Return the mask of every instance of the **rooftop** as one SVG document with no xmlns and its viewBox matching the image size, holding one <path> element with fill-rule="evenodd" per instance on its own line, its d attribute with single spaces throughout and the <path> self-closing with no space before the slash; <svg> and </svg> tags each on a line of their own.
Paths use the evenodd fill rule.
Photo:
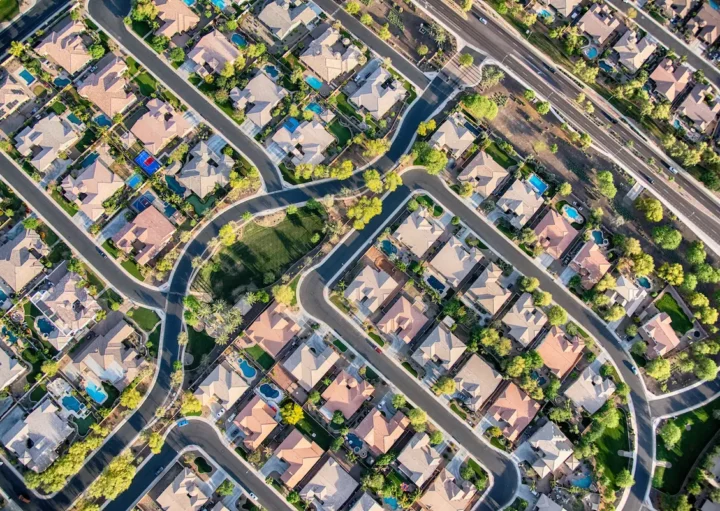
<svg viewBox="0 0 720 511">
<path fill-rule="evenodd" d="M 524 293 L 513 306 L 504 316 L 502 320 L 510 329 L 509 334 L 516 340 L 526 348 L 540 332 L 547 322 L 547 317 L 544 312 L 534 305 L 532 297 L 529 293 Z"/>
<path fill-rule="evenodd" d="M 316 74 L 323 80 L 328 83 L 342 74 L 350 71 L 360 64 L 363 55 L 359 48 L 351 44 L 345 45 L 343 41 L 343 48 L 338 49 L 337 44 L 341 37 L 340 32 L 330 26 L 318 38 L 313 40 L 299 58 Z"/>
<path fill-rule="evenodd" d="M 424 208 L 419 208 L 408 216 L 397 229 L 393 236 L 407 246 L 414 255 L 421 259 L 430 247 L 437 241 L 444 231 L 444 228 L 436 221 L 432 217 L 431 213 Z"/>
<path fill-rule="evenodd" d="M 276 358 L 282 348 L 300 332 L 301 327 L 283 313 L 284 307 L 276 303 L 274 303 L 263 312 L 246 330 L 246 334 L 251 341 L 258 344 L 274 358 Z"/>
<path fill-rule="evenodd" d="M 464 404 L 477 413 L 486 401 L 495 391 L 499 385 L 503 380 L 502 376 L 496 371 L 484 360 L 480 356 L 473 354 L 454 377 L 457 391 L 464 396 Z"/>
<path fill-rule="evenodd" d="M 390 296 L 398 286 L 398 283 L 388 274 L 369 265 L 364 267 L 347 288 L 345 292 L 345 297 L 351 302 L 371 313 L 375 312 Z"/>
<path fill-rule="evenodd" d="M 510 222 L 517 228 L 522 228 L 539 209 L 543 204 L 543 199 L 530 184 L 521 180 L 515 180 L 500 198 L 497 202 L 497 207 L 510 216 Z"/>
<path fill-rule="evenodd" d="M 325 346 L 325 350 L 318 354 L 306 344 L 304 344 L 296 349 L 287 359 L 283 364 L 284 368 L 288 370 L 297 380 L 300 385 L 307 391 L 312 390 L 322 379 L 340 357 L 330 346 Z"/>
<path fill-rule="evenodd" d="M 585 369 L 574 383 L 565 391 L 565 395 L 574 402 L 576 406 L 584 408 L 588 413 L 593 414 L 597 412 L 614 392 L 616 387 L 610 379 L 604 379 L 594 370 L 591 365 Z"/>
<path fill-rule="evenodd" d="M 158 17 L 162 23 L 160 27 L 155 33 L 159 35 L 171 38 L 177 34 L 187 32 L 196 26 L 200 20 L 199 16 L 182 0 L 153 0 L 158 9 Z"/>
<path fill-rule="evenodd" d="M 498 313 L 512 295 L 511 291 L 504 287 L 500 280 L 503 274 L 502 269 L 492 261 L 483 271 L 480 275 L 465 293 L 465 296 L 476 302 L 493 316 Z"/>
<path fill-rule="evenodd" d="M 510 382 L 508 386 L 502 391 L 490 407 L 487 413 L 497 421 L 503 425 L 503 433 L 506 438 L 512 442 L 514 442 L 522 432 L 530 423 L 536 415 L 540 409 L 540 404 L 531 398 L 514 383 Z"/>
<path fill-rule="evenodd" d="M 82 285 L 83 279 L 77 274 L 68 271 L 61 279 L 46 289 L 38 291 L 33 295 L 32 300 L 54 324 L 63 335 L 70 336 L 79 331 L 90 322 L 101 308 L 97 302 L 88 292 L 87 288 Z"/>
<path fill-rule="evenodd" d="M 5 77 L 0 77 L 0 119 L 3 119 L 17 110 L 17 108 L 30 99 L 29 95 L 25 91 L 9 73 L 5 73 Z"/>
<path fill-rule="evenodd" d="M 401 452 L 397 459 L 400 468 L 411 480 L 416 486 L 421 487 L 428 478 L 440 464 L 442 457 L 435 447 L 430 444 L 429 436 L 425 433 L 416 433 L 411 439 Z"/>
<path fill-rule="evenodd" d="M 51 32 L 36 46 L 35 50 L 38 54 L 46 57 L 61 67 L 71 75 L 74 75 L 88 64 L 92 58 L 81 35 L 87 30 L 83 23 L 76 21 L 71 21 L 61 24 L 63 25 Z"/>
<path fill-rule="evenodd" d="M 424 508 L 433 511 L 465 511 L 475 494 L 475 488 L 467 481 L 455 478 L 447 469 L 443 469 L 429 486 L 419 501 Z"/>
<path fill-rule="evenodd" d="M 713 99 L 713 105 L 709 104 L 707 98 L 715 94 L 714 89 L 709 85 L 705 85 L 698 83 L 692 89 L 690 93 L 681 104 L 677 111 L 691 120 L 699 131 L 704 132 L 715 120 L 720 109 L 720 103 Z"/>
<path fill-rule="evenodd" d="M 70 173 L 64 178 L 61 184 L 65 196 L 69 201 L 79 203 L 79 210 L 94 222 L 101 218 L 106 213 L 103 203 L 124 186 L 123 180 L 113 172 L 98 158 L 82 171 L 74 179 Z"/>
<path fill-rule="evenodd" d="M 264 24 L 268 27 L 275 37 L 282 40 L 291 32 L 302 24 L 306 25 L 313 21 L 317 16 L 316 14 L 306 2 L 299 5 L 292 5 L 289 0 L 271 0 L 264 8 L 257 17 Z"/>
<path fill-rule="evenodd" d="M 691 79 L 692 73 L 690 69 L 684 65 L 675 65 L 670 59 L 665 58 L 655 69 L 650 75 L 650 79 L 654 81 L 655 85 L 655 90 L 671 102 L 675 100 L 679 93 L 683 91 Z"/>
<path fill-rule="evenodd" d="M 361 497 L 352 507 L 349 511 L 383 511 L 382 506 L 375 501 L 368 493 L 364 492 Z"/>
<path fill-rule="evenodd" d="M 501 182 L 508 176 L 508 172 L 489 155 L 485 151 L 480 150 L 458 175 L 458 180 L 462 182 L 470 182 L 474 187 L 475 191 L 484 197 L 490 196 Z"/>
<path fill-rule="evenodd" d="M 240 55 L 239 49 L 233 44 L 218 30 L 214 30 L 201 38 L 192 50 L 188 53 L 187 58 L 191 60 L 196 64 L 201 67 L 207 66 L 211 72 L 218 73 L 223 70 L 226 63 L 233 63 Z M 203 74 L 202 69 L 199 74 Z"/>
<path fill-rule="evenodd" d="M 437 364 L 447 371 L 457 362 L 465 351 L 466 347 L 450 330 L 449 328 L 442 323 L 438 323 L 418 348 L 417 348 L 411 357 L 422 367 L 428 363 L 433 362 Z"/>
<path fill-rule="evenodd" d="M 275 411 L 268 406 L 258 395 L 255 395 L 239 413 L 234 417 L 233 422 L 244 435 L 243 443 L 249 450 L 254 451 L 260 447 L 262 443 L 272 431 L 279 425 L 275 419 Z"/>
<path fill-rule="evenodd" d="M 593 241 L 587 241 L 569 264 L 571 268 L 580 275 L 583 287 L 590 290 L 609 270 L 612 265 L 607 259 L 601 248 Z"/>
<path fill-rule="evenodd" d="M 643 324 L 639 331 L 641 335 L 648 343 L 648 349 L 647 353 L 648 357 L 652 359 L 662 356 L 676 348 L 679 344 L 680 340 L 672 327 L 672 322 L 670 317 L 667 313 L 663 312 L 655 315 L 649 320 Z"/>
<path fill-rule="evenodd" d="M 146 105 L 148 112 L 141 116 L 136 123 L 132 126 L 131 131 L 143 144 L 150 153 L 158 155 L 163 148 L 176 137 L 182 138 L 193 128 L 181 112 L 177 112 L 171 105 L 159 99 L 152 99 Z M 182 3 L 182 0 L 170 0 Z"/>
<path fill-rule="evenodd" d="M 268 77 L 264 73 L 260 72 L 248 82 L 245 89 L 241 90 L 237 88 L 232 89 L 230 93 L 230 98 L 233 102 L 235 108 L 245 110 L 246 119 L 254 123 L 258 128 L 262 128 L 269 123 L 273 116 L 272 112 L 278 104 L 288 93 L 284 88 L 276 84 Z"/>
<path fill-rule="evenodd" d="M 17 151 L 24 156 L 29 158 L 30 163 L 42 172 L 59 159 L 62 153 L 74 145 L 80 138 L 77 128 L 63 116 L 58 116 L 54 113 L 50 113 L 32 125 L 26 126 L 14 138 Z"/>
<path fill-rule="evenodd" d="M 559 260 L 572 243 L 578 233 L 565 218 L 565 217 L 553 209 L 550 209 L 548 213 L 542 218 L 535 228 L 534 231 L 538 239 L 538 243 L 545 251 L 549 255 L 555 259 Z"/>
<path fill-rule="evenodd" d="M 111 118 L 116 114 L 122 113 L 138 99 L 134 94 L 125 90 L 129 83 L 123 74 L 128 68 L 125 62 L 117 57 L 112 59 L 102 68 L 84 78 L 77 88 L 78 93 L 94 103 L 107 115 Z"/>
<path fill-rule="evenodd" d="M 286 124 L 283 124 L 272 137 L 271 141 L 278 145 L 285 153 L 291 156 L 292 161 L 295 165 L 308 164 L 316 165 L 322 163 L 325 158 L 325 150 L 336 141 L 335 137 L 326 130 L 324 124 L 316 119 L 311 121 L 305 121 L 291 131 Z"/>
<path fill-rule="evenodd" d="M 536 462 L 533 463 L 533 468 L 538 474 L 542 478 L 550 474 L 554 474 L 573 453 L 574 446 L 562 432 L 555 423 L 549 421 L 535 432 L 529 440 L 530 445 L 535 449 L 539 456 Z"/>
<path fill-rule="evenodd" d="M 537 348 L 537 351 L 540 355 L 544 363 L 557 378 L 561 379 L 572 370 L 579 361 L 582 355 L 585 344 L 583 340 L 578 336 L 570 336 L 557 326 L 553 326 Z"/>
<path fill-rule="evenodd" d="M 571 15 L 573 11 L 581 2 L 581 0 L 550 0 L 549 4 L 556 9 L 557 12 L 562 16 L 567 18 Z"/>
<path fill-rule="evenodd" d="M 360 108 L 364 108 L 368 112 L 376 119 L 380 119 L 399 101 L 403 100 L 407 96 L 407 91 L 399 81 L 392 77 L 389 71 L 381 67 L 379 67 L 371 73 L 350 97 L 350 101 Z"/>
<path fill-rule="evenodd" d="M 322 448 L 302 435 L 299 430 L 293 429 L 289 435 L 282 442 L 275 451 L 275 456 L 287 463 L 288 467 L 281 476 L 281 480 L 290 488 L 295 488 L 320 459 L 324 453 Z"/>
<path fill-rule="evenodd" d="M 202 381 L 195 392 L 195 396 L 199 398 L 203 406 L 210 407 L 213 403 L 217 403 L 221 408 L 228 409 L 232 407 L 235 403 L 245 392 L 249 387 L 246 381 L 234 370 L 221 363 L 215 367 L 211 373 Z"/>
<path fill-rule="evenodd" d="M 461 113 L 457 112 L 448 117 L 435 132 L 430 139 L 430 144 L 434 147 L 440 149 L 447 149 L 450 154 L 455 157 L 461 156 L 471 145 L 477 136 L 468 128 L 468 121 Z"/>
<path fill-rule="evenodd" d="M 440 274 L 452 288 L 457 288 L 465 278 L 480 261 L 482 259 L 482 255 L 478 249 L 469 247 L 457 238 L 453 236 L 437 253 L 430 262 L 431 266 L 440 273 Z"/>
<path fill-rule="evenodd" d="M 636 32 L 632 30 L 627 30 L 613 48 L 619 55 L 619 62 L 629 70 L 634 73 L 638 71 L 642 66 L 655 51 L 658 48 L 656 42 L 648 35 L 639 40 Z"/>
<path fill-rule="evenodd" d="M 189 154 L 189 158 L 179 173 L 177 178 L 181 185 L 194 193 L 202 199 L 219 188 L 226 186 L 229 182 L 229 178 L 235 163 L 231 157 L 225 154 L 214 151 L 207 142 L 201 141 L 192 148 Z"/>
<path fill-rule="evenodd" d="M 343 369 L 335 379 L 326 389 L 322 394 L 322 398 L 326 400 L 323 408 L 332 415 L 336 411 L 340 411 L 346 419 L 350 419 L 359 409 L 365 400 L 373 394 L 374 388 L 370 383 L 363 379 L 359 381 Z"/>
<path fill-rule="evenodd" d="M 184 468 L 175 478 L 171 483 L 157 498 L 157 503 L 163 511 L 198 511 L 209 501 L 212 496 L 210 489 L 190 468 Z"/>
<path fill-rule="evenodd" d="M 354 431 L 358 437 L 366 443 L 371 451 L 376 455 L 387 453 L 407 428 L 409 424 L 409 419 L 399 411 L 394 416 L 388 420 L 378 409 L 373 409 L 359 424 Z"/>
<path fill-rule="evenodd" d="M 324 465 L 320 468 L 306 485 L 300 490 L 300 495 L 303 500 L 316 504 L 316 508 L 320 511 L 338 511 L 354 492 L 359 485 L 357 481 L 344 470 L 334 458 L 328 458 Z"/>
<path fill-rule="evenodd" d="M 13 355 L 1 347 L 0 348 L 0 391 L 10 384 L 14 381 L 24 372 L 25 368 Z"/>
<path fill-rule="evenodd" d="M 168 221 L 164 215 L 154 207 L 151 206 L 142 211 L 115 234 L 112 239 L 117 248 L 128 254 L 133 253 L 136 261 L 142 265 L 146 264 L 156 257 L 167 244 L 175 231 L 174 225 Z"/>
<path fill-rule="evenodd" d="M 620 22 L 612 13 L 611 9 L 607 5 L 593 4 L 591 8 L 581 17 L 577 25 L 580 31 L 585 32 L 599 44 L 604 44 L 610 35 L 620 26 Z"/>
<path fill-rule="evenodd" d="M 378 330 L 389 335 L 395 335 L 407 344 L 420 332 L 429 319 L 416 307 L 412 304 L 402 295 L 389 309 L 377 325 Z"/>
<path fill-rule="evenodd" d="M 39 234 L 32 230 L 28 230 L 23 227 L 16 231 L 13 239 L 7 238 L 0 247 L 0 279 L 13 290 L 17 292 L 21 291 L 34 279 L 44 271 L 45 267 L 40 258 L 48 254 L 49 250 L 42 240 Z"/>
</svg>

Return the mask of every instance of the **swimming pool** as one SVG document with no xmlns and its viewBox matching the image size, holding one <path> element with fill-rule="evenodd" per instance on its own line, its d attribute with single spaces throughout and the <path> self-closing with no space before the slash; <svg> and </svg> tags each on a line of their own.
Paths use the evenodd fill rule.
<svg viewBox="0 0 720 511">
<path fill-rule="evenodd" d="M 104 114 L 99 114 L 94 120 L 99 126 L 104 127 L 108 127 L 112 126 L 113 123 L 111 119 L 109 118 Z"/>
<path fill-rule="evenodd" d="M 673 126 L 677 129 L 682 129 L 682 124 L 681 124 L 679 119 L 675 119 L 673 122 Z"/>
<path fill-rule="evenodd" d="M 247 45 L 247 41 L 244 36 L 241 35 L 241 34 L 235 33 L 231 36 L 231 41 L 236 45 L 241 48 L 245 48 Z"/>
<path fill-rule="evenodd" d="M 238 360 L 241 371 L 244 377 L 248 379 L 254 379 L 257 374 L 257 370 L 253 367 L 243 358 L 239 358 Z"/>
<path fill-rule="evenodd" d="M 291 117 L 286 120 L 283 125 L 288 132 L 293 133 L 299 127 L 300 123 L 297 119 Z"/>
<path fill-rule="evenodd" d="M 317 103 L 316 102 L 312 102 L 306 106 L 305 109 L 313 112 L 317 114 L 317 115 L 321 115 L 324 111 L 323 107 Z"/>
<path fill-rule="evenodd" d="M 23 68 L 18 74 L 26 83 L 28 85 L 32 84 L 36 79 L 27 69 Z"/>
<path fill-rule="evenodd" d="M 352 433 L 348 433 L 347 437 L 347 441 L 352 450 L 357 453 L 361 450 L 363 446 L 363 442 L 356 434 Z"/>
<path fill-rule="evenodd" d="M 129 187 L 133 189 L 137 189 L 143 182 L 143 180 L 142 176 L 136 173 L 135 172 L 126 182 L 126 183 Z"/>
<path fill-rule="evenodd" d="M 70 395 L 64 395 L 61 401 L 63 406 L 68 410 L 76 413 L 77 414 L 81 412 L 85 408 L 83 404 L 74 396 Z"/>
<path fill-rule="evenodd" d="M 316 90 L 320 90 L 322 88 L 323 84 L 321 80 L 312 75 L 309 75 L 305 77 L 306 84 L 307 82 L 309 86 Z"/>
<path fill-rule="evenodd" d="M 51 321 L 43 317 L 37 319 L 37 327 L 41 334 L 47 335 L 53 332 L 55 328 Z"/>
<path fill-rule="evenodd" d="M 5 339 L 6 337 L 6 341 L 10 343 L 10 344 L 14 344 L 17 340 L 17 337 L 4 326 L 3 326 L 0 332 Z"/>
<path fill-rule="evenodd" d="M 190 7 L 194 5 L 196 0 L 183 0 L 186 5 Z"/>
<path fill-rule="evenodd" d="M 390 256 L 395 255 L 398 251 L 394 244 L 388 240 L 382 240 L 380 244 L 382 251 L 386 254 Z"/>
<path fill-rule="evenodd" d="M 431 275 L 427 279 L 427 283 L 436 290 L 441 293 L 445 291 L 446 286 L 441 283 L 437 278 Z"/>
<path fill-rule="evenodd" d="M 280 395 L 280 391 L 272 385 L 267 383 L 263 383 L 258 390 L 263 396 L 269 399 L 277 399 Z"/>
<path fill-rule="evenodd" d="M 553 18 L 553 14 L 549 11 L 546 9 L 542 9 L 538 12 L 538 16 L 543 17 Z"/>
<path fill-rule="evenodd" d="M 584 218 L 578 211 L 575 207 L 565 204 L 562 208 L 562 212 L 565 217 L 573 223 L 580 224 L 584 223 Z"/>
<path fill-rule="evenodd" d="M 648 278 L 644 276 L 640 277 L 639 276 L 636 280 L 639 285 L 644 288 L 648 290 L 652 288 L 652 284 Z"/>
<path fill-rule="evenodd" d="M 72 82 L 70 79 L 61 77 L 56 77 L 53 81 L 54 85 L 58 87 L 62 88 L 66 86 Z"/>
<path fill-rule="evenodd" d="M 394 497 L 383 497 L 383 502 L 388 505 L 391 509 L 396 510 L 397 510 L 399 506 L 398 503 L 397 499 Z"/>
<path fill-rule="evenodd" d="M 601 230 L 592 230 L 591 234 L 595 243 L 600 246 L 607 244 L 607 241 L 604 236 Z"/>
<path fill-rule="evenodd" d="M 601 60 L 598 64 L 600 68 L 604 71 L 608 73 L 612 73 L 614 70 L 614 68 L 604 60 Z"/>
<path fill-rule="evenodd" d="M 594 59 L 598 56 L 599 52 L 598 48 L 594 46 L 591 46 L 582 51 L 589 59 Z"/>
<path fill-rule="evenodd" d="M 85 389 L 90 397 L 94 401 L 99 404 L 103 404 L 107 399 L 108 395 L 102 387 L 103 386 L 97 386 L 95 383 L 91 382 L 86 385 Z"/>
<path fill-rule="evenodd" d="M 590 475 L 587 475 L 582 478 L 574 480 L 571 484 L 576 487 L 586 489 L 590 487 L 592 483 L 592 479 Z"/>
<path fill-rule="evenodd" d="M 8 297 L 5 292 L 1 289 L 0 290 L 0 306 Z"/>
<path fill-rule="evenodd" d="M 278 77 L 279 76 L 279 72 L 275 66 L 273 65 L 266 65 L 264 68 L 265 72 L 273 79 Z"/>
<path fill-rule="evenodd" d="M 81 125 L 82 123 L 82 121 L 73 113 L 71 113 L 67 115 L 67 120 L 76 125 Z"/>
<path fill-rule="evenodd" d="M 226 4 L 224 0 L 211 0 L 212 4 L 222 10 L 223 10 L 226 8 Z"/>
<path fill-rule="evenodd" d="M 180 196 L 184 196 L 186 189 L 172 176 L 167 176 L 166 174 L 165 179 L 167 184 L 170 190 Z"/>
<path fill-rule="evenodd" d="M 529 184 L 532 186 L 539 195 L 543 195 L 548 189 L 548 184 L 546 183 L 533 172 L 528 179 Z"/>
</svg>

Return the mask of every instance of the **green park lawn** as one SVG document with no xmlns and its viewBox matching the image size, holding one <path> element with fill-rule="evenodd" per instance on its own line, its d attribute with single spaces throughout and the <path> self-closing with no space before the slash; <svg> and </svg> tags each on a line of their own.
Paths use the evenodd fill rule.
<svg viewBox="0 0 720 511">
<path fill-rule="evenodd" d="M 692 328 L 693 324 L 684 312 L 681 307 L 670 293 L 665 293 L 655 304 L 657 308 L 660 312 L 665 312 L 670 316 L 673 329 L 679 334 L 683 335 Z"/>
<path fill-rule="evenodd" d="M 611 429 L 606 429 L 603 435 L 596 443 L 599 451 L 595 458 L 597 463 L 605 467 L 605 473 L 614 485 L 616 475 L 622 470 L 629 467 L 629 459 L 617 455 L 619 450 L 629 450 L 629 443 L 626 419 L 622 414 L 619 427 Z"/>
</svg>

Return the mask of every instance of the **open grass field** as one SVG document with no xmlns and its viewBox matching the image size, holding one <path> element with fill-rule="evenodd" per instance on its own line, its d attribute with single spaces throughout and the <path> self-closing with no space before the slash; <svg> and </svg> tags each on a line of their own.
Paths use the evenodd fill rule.
<svg viewBox="0 0 720 511">
<path fill-rule="evenodd" d="M 671 318 L 671 324 L 674 330 L 679 334 L 684 334 L 692 328 L 693 324 L 691 320 L 687 316 L 674 298 L 670 293 L 665 293 L 655 304 L 658 310 L 662 312 L 666 312 Z"/>
</svg>

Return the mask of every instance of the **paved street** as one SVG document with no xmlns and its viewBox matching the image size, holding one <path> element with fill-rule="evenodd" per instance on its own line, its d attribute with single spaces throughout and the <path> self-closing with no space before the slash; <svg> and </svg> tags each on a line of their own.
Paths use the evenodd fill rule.
<svg viewBox="0 0 720 511">
<path fill-rule="evenodd" d="M 54 16 L 70 8 L 71 4 L 71 0 L 37 0 L 34 6 L 21 17 L 0 33 L 0 54 L 4 59 L 12 41 L 20 41 L 32 34 L 40 27 Z"/>
</svg>

